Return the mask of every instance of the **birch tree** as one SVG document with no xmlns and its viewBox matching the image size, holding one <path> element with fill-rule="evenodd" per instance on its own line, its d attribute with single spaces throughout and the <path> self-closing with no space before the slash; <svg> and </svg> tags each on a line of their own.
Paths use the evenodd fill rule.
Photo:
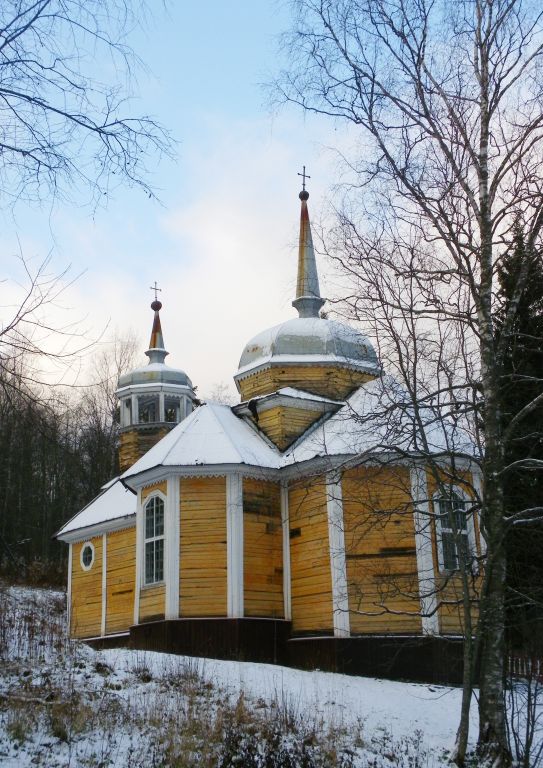
<svg viewBox="0 0 543 768">
<path fill-rule="evenodd" d="M 506 563 L 505 540 L 508 528 L 522 510 L 505 510 L 503 481 L 508 471 L 504 448 L 543 400 L 542 389 L 503 425 L 500 391 L 507 346 L 527 276 L 527 268 L 519 271 L 507 312 L 496 332 L 496 280 L 498 265 L 514 247 L 515 223 L 520 221 L 528 251 L 536 249 L 543 221 L 542 169 L 543 111 L 543 35 L 541 6 L 530 0 L 433 0 L 296 0 L 294 29 L 287 40 L 291 66 L 278 80 L 279 98 L 358 128 L 358 137 L 345 155 L 350 184 L 338 214 L 338 226 L 327 247 L 348 277 L 343 307 L 377 334 L 384 361 L 394 367 L 415 407 L 422 402 L 465 425 L 478 447 L 484 490 L 480 513 L 487 550 L 479 623 L 480 680 L 478 753 L 481 765 L 508 766 L 511 758 L 506 736 L 503 685 Z"/>
</svg>

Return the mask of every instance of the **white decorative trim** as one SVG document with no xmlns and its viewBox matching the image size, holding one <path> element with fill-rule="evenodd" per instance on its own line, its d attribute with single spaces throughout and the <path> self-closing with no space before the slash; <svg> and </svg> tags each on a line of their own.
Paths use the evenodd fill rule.
<svg viewBox="0 0 543 768">
<path fill-rule="evenodd" d="M 101 635 L 105 637 L 106 631 L 107 603 L 107 534 L 104 533 L 102 537 L 102 599 L 101 604 Z"/>
<path fill-rule="evenodd" d="M 244 613 L 244 568 L 243 557 L 244 553 L 243 540 L 243 482 L 241 474 L 233 474 L 226 477 L 226 507 L 227 529 L 227 614 L 229 618 L 242 618 Z"/>
<path fill-rule="evenodd" d="M 335 637 L 350 637 L 350 624 L 348 594 L 346 564 L 341 476 L 335 472 L 327 473 L 326 482 L 327 509 L 332 590 L 333 625 Z"/>
<path fill-rule="evenodd" d="M 165 559 L 164 566 L 165 588 L 165 619 L 177 619 L 179 615 L 179 553 L 180 485 L 179 477 L 169 477 L 167 483 L 167 496 L 165 510 Z"/>
<path fill-rule="evenodd" d="M 472 467 L 472 483 L 476 496 L 476 500 L 482 504 L 484 495 L 483 488 L 483 478 L 481 470 L 479 468 Z M 481 514 L 479 513 L 478 517 L 479 539 L 480 552 L 483 557 L 486 557 L 487 549 L 486 539 L 484 537 L 481 524 Z"/>
<path fill-rule="evenodd" d="M 143 511 L 142 494 L 140 489 L 137 494 L 136 529 L 136 564 L 135 577 L 134 600 L 134 611 L 133 622 L 136 626 L 139 622 L 139 616 L 140 596 L 142 579 L 143 565 Z"/>
<path fill-rule="evenodd" d="M 165 584 L 166 578 L 167 537 L 168 527 L 167 497 L 159 488 L 153 488 L 142 500 L 141 527 L 142 534 L 141 543 L 141 555 L 142 559 L 141 578 L 141 589 L 151 588 Z M 154 581 L 147 583 L 145 579 L 145 548 L 146 542 L 157 539 L 162 539 L 164 543 L 163 579 L 159 581 Z M 146 539 L 145 528 L 146 523 L 145 518 L 145 509 L 147 505 L 152 499 L 157 497 L 162 500 L 164 507 L 164 530 L 163 535 Z"/>
<path fill-rule="evenodd" d="M 85 541 L 82 546 L 80 552 L 80 563 L 82 570 L 87 571 L 91 570 L 95 562 L 95 549 L 94 544 L 90 541 Z M 92 553 L 92 557 L 91 561 L 89 565 L 85 565 L 83 559 L 83 553 L 87 547 L 91 549 Z"/>
<path fill-rule="evenodd" d="M 437 608 L 436 583 L 433 555 L 432 538 L 432 520 L 430 512 L 426 474 L 426 469 L 422 466 L 411 467 L 410 474 L 411 494 L 413 502 L 413 508 L 415 539 L 421 613 L 422 631 L 424 635 L 439 635 L 439 620 Z"/>
<path fill-rule="evenodd" d="M 69 533 L 57 536 L 58 539 L 67 543 L 75 543 L 99 536 L 106 532 L 112 532 L 133 527 L 136 525 L 136 514 L 127 516 L 95 524 L 94 525 L 81 528 Z"/>
<path fill-rule="evenodd" d="M 67 592 L 67 632 L 68 636 L 71 636 L 71 626 L 72 604 L 72 580 L 73 558 L 73 545 L 70 541 L 69 545 L 68 558 L 68 569 Z"/>
<path fill-rule="evenodd" d="M 283 482 L 280 489 L 282 530 L 283 573 L 283 588 L 284 610 L 284 616 L 285 620 L 291 620 L 291 575 L 290 552 L 289 506 L 288 495 L 288 485 Z"/>
</svg>

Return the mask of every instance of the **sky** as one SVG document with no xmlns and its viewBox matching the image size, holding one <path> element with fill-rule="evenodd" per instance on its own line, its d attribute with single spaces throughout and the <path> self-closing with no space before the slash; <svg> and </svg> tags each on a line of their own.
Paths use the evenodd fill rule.
<svg viewBox="0 0 543 768">
<path fill-rule="evenodd" d="M 205 3 L 171 2 L 165 13 L 162 8 L 146 20 L 143 29 L 135 30 L 128 40 L 149 69 L 138 76 L 137 108 L 156 117 L 177 138 L 175 161 L 164 160 L 157 166 L 151 157 L 151 180 L 161 201 L 150 200 L 139 190 L 118 188 L 106 209 L 91 210 L 75 195 L 72 202 L 32 208 L 22 205 L 0 214 L 3 275 L 9 278 L 0 284 L 0 309 L 4 323 L 24 284 L 16 254 L 23 253 L 32 265 L 49 256 L 51 273 L 59 273 L 69 266 L 69 278 L 77 278 L 48 311 L 58 326 L 75 324 L 82 335 L 75 343 L 81 347 L 98 340 L 74 360 L 71 371 L 54 374 L 63 380 L 84 383 L 93 377 L 95 355 L 117 335 L 121 338 L 133 329 L 140 345 L 140 363 L 144 363 L 152 322 L 150 287 L 157 281 L 163 306 L 161 314 L 169 365 L 186 370 L 202 397 L 209 397 L 220 383 L 236 393 L 232 380 L 246 342 L 261 330 L 297 315 L 291 305 L 295 287 L 300 180 L 297 175 L 305 163 L 312 180 L 308 181 L 310 214 L 315 221 L 321 216 L 338 176 L 337 154 L 329 148 L 344 140 L 341 128 L 288 107 L 272 112 L 264 84 L 270 82 L 283 64 L 278 35 L 290 26 L 288 4 L 269 0 L 209 0 Z M 319 260 L 322 292 L 326 297 L 328 265 Z"/>
</svg>

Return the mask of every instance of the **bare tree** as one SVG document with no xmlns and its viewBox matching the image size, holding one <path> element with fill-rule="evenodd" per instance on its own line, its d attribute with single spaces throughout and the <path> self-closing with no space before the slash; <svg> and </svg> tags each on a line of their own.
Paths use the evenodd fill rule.
<svg viewBox="0 0 543 768">
<path fill-rule="evenodd" d="M 149 151 L 168 153 L 171 147 L 169 136 L 155 120 L 147 116 L 134 116 L 128 102 L 131 92 L 132 69 L 140 63 L 125 38 L 144 8 L 144 3 L 127 0 L 6 0 L 0 6 L 0 112 L 2 127 L 0 135 L 0 189 L 4 205 L 21 197 L 26 200 L 50 199 L 53 194 L 71 198 L 74 185 L 88 188 L 96 205 L 110 192 L 113 182 L 140 185 L 150 196 L 153 192 L 146 179 L 145 161 Z"/>
<path fill-rule="evenodd" d="M 487 548 L 479 623 L 480 683 L 478 748 L 481 764 L 504 766 L 511 764 L 504 715 L 504 641 L 505 537 L 509 526 L 525 514 L 521 499 L 518 511 L 504 509 L 503 485 L 507 470 L 503 447 L 543 399 L 541 391 L 503 426 L 499 391 L 504 357 L 527 272 L 521 270 L 499 335 L 495 327 L 496 272 L 501 259 L 514 247 L 514 223 L 520 219 L 528 251 L 535 249 L 543 221 L 543 180 L 541 164 L 543 134 L 542 11 L 532 0 L 476 0 L 451 4 L 441 0 L 297 0 L 295 28 L 289 39 L 292 67 L 279 80 L 280 97 L 307 109 L 360 127 L 360 142 L 345 159 L 354 179 L 339 216 L 335 242 L 328 246 L 354 284 L 344 301 L 353 316 L 371 324 L 382 346 L 382 356 L 394 364 L 415 409 L 422 403 L 472 430 L 473 443 L 478 445 L 485 493 L 481 505 L 481 520 Z"/>
</svg>

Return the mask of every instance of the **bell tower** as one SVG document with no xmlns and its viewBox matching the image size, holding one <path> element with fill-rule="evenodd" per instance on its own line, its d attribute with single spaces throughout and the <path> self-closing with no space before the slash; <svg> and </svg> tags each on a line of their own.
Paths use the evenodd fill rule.
<svg viewBox="0 0 543 768">
<path fill-rule="evenodd" d="M 116 393 L 120 403 L 120 424 L 119 461 L 121 473 L 127 469 L 181 421 L 192 412 L 197 402 L 196 395 L 191 381 L 183 370 L 170 367 L 164 361 L 168 353 L 165 348 L 161 325 L 160 312 L 162 304 L 157 298 L 158 287 L 154 283 L 155 299 L 151 305 L 154 315 L 149 348 L 145 353 L 149 359 L 148 364 L 120 376 Z"/>
</svg>

